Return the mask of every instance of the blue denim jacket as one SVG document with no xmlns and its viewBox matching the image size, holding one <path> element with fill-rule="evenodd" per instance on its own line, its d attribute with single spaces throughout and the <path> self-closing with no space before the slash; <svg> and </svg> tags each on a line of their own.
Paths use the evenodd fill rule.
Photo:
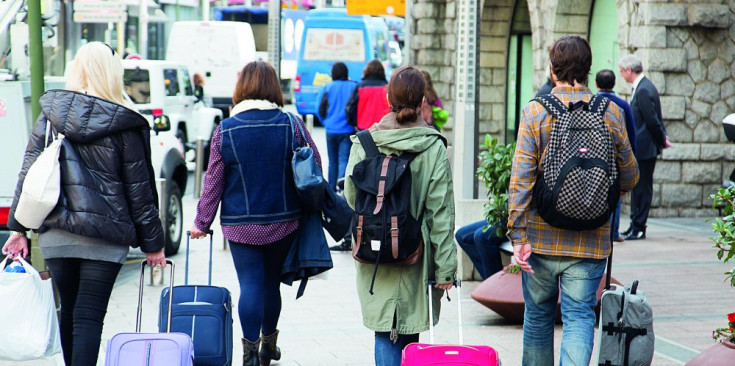
<svg viewBox="0 0 735 366">
<path fill-rule="evenodd" d="M 294 184 L 291 165 L 292 155 L 292 132 L 287 115 L 279 110 L 249 110 L 226 119 L 221 122 L 222 141 L 220 150 L 225 166 L 225 187 L 222 199 L 221 225 L 267 224 L 296 220 L 302 215 Z"/>
</svg>

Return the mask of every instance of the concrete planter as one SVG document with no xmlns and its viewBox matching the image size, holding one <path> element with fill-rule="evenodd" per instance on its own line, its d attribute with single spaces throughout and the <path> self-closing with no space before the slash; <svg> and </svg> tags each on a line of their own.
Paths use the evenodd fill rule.
<svg viewBox="0 0 735 366">
<path fill-rule="evenodd" d="M 735 339 L 731 339 L 721 342 L 719 342 L 707 349 L 703 351 L 696 357 L 687 363 L 686 366 L 732 366 L 735 359 Z"/>
</svg>

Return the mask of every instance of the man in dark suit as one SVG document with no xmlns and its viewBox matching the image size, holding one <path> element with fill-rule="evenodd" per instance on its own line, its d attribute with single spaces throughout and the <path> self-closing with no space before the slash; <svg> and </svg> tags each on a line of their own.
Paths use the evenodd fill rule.
<svg viewBox="0 0 735 366">
<path fill-rule="evenodd" d="M 626 240 L 636 240 L 645 239 L 646 223 L 651 206 L 653 190 L 653 177 L 656 159 L 663 149 L 671 146 L 668 140 L 667 133 L 663 123 L 661 107 L 658 91 L 651 81 L 643 75 L 643 67 L 640 59 L 634 55 L 626 55 L 620 59 L 618 66 L 622 77 L 633 86 L 630 103 L 636 128 L 636 149 L 635 154 L 640 170 L 640 179 L 631 194 L 631 223 L 629 228 L 622 233 Z"/>
<path fill-rule="evenodd" d="M 596 74 L 595 82 L 599 95 L 607 97 L 624 111 L 626 131 L 632 149 L 635 154 L 636 148 L 636 135 L 635 124 L 632 111 L 629 103 L 615 94 L 614 90 L 616 79 L 614 72 L 608 69 L 603 69 Z M 624 241 L 624 237 L 619 234 L 619 227 L 621 203 L 619 200 L 614 217 L 614 222 L 611 218 L 611 232 L 615 241 L 620 242 Z"/>
</svg>

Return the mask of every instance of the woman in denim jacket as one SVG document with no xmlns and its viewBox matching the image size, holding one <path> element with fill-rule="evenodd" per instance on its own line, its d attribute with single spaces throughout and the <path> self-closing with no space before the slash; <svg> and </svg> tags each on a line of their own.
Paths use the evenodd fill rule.
<svg viewBox="0 0 735 366">
<path fill-rule="evenodd" d="M 265 62 L 257 61 L 247 64 L 241 71 L 233 97 L 234 107 L 229 118 L 223 120 L 212 136 L 209 166 L 191 235 L 192 239 L 203 237 L 212 224 L 220 201 L 222 206 L 220 217 L 224 237 L 231 243 L 231 252 L 241 289 L 238 309 L 243 335 L 243 365 L 269 365 L 272 360 L 280 360 L 281 354 L 276 342 L 278 334 L 277 325 L 281 309 L 280 280 L 281 268 L 298 229 L 301 209 L 292 177 L 292 135 L 300 146 L 307 142 L 314 151 L 317 162 L 321 165 L 320 155 L 310 135 L 302 136 L 298 128 L 293 134 L 288 115 L 282 111 L 283 99 L 278 77 L 272 66 Z M 304 124 L 300 119 L 295 118 L 294 123 Z"/>
</svg>

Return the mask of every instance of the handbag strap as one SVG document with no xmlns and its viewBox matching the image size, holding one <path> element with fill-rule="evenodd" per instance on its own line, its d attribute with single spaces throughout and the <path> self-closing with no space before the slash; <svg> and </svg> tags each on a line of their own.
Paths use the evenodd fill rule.
<svg viewBox="0 0 735 366">
<path fill-rule="evenodd" d="M 291 127 L 292 137 L 292 150 L 297 150 L 295 149 L 302 146 L 298 143 L 295 131 L 297 127 L 304 141 L 304 145 L 303 146 L 307 146 L 308 144 L 305 132 L 302 126 L 294 116 L 290 112 L 286 112 L 287 117 L 289 121 Z"/>
</svg>

